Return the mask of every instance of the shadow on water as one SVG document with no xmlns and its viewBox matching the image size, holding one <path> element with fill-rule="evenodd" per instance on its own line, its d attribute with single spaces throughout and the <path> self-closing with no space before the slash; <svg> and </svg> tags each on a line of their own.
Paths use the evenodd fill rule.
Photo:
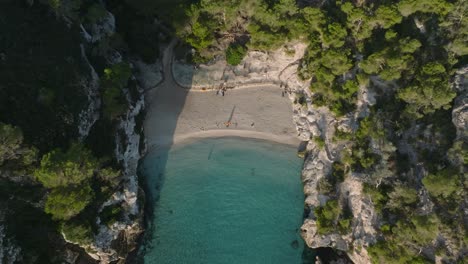
<svg viewBox="0 0 468 264">
<path fill-rule="evenodd" d="M 154 222 L 155 212 L 159 198 L 160 191 L 164 184 L 165 177 L 164 172 L 169 156 L 169 152 L 174 143 L 174 139 L 177 122 L 187 100 L 188 94 L 188 90 L 179 86 L 174 80 L 172 72 L 172 61 L 174 51 L 177 45 L 177 41 L 173 39 L 164 52 L 162 57 L 163 71 L 163 81 L 153 89 L 147 91 L 146 97 L 150 99 L 147 103 L 147 111 L 145 119 L 145 131 L 148 141 L 148 150 L 147 155 L 153 156 L 151 162 L 156 162 L 153 158 L 156 155 L 157 164 L 151 164 L 151 171 L 146 171 L 150 168 L 144 164 L 146 157 L 141 159 L 138 169 L 138 173 L 141 187 L 145 190 L 145 231 L 139 242 L 139 248 L 135 254 L 127 259 L 127 263 L 145 263 L 144 258 L 145 254 L 153 250 L 157 243 L 153 236 L 155 227 Z M 302 259 L 302 263 L 315 263 L 315 251 L 310 249 L 304 244 Z M 193 80 L 193 71 L 187 71 L 186 80 Z M 235 105 L 232 109 L 228 122 L 232 120 L 236 107 Z M 299 246 L 298 241 L 293 241 L 291 246 L 295 247 Z M 305 144 L 300 144 L 299 151 L 305 148 Z M 213 149 L 211 149 L 207 158 L 210 159 L 212 155 Z M 252 169 L 250 174 L 255 175 L 255 169 Z M 158 175 L 154 175 L 154 171 L 158 171 Z M 152 166 L 157 166 L 156 170 Z M 299 228 L 296 232 L 300 232 Z"/>
<path fill-rule="evenodd" d="M 146 91 L 145 97 L 150 100 L 147 104 L 145 122 L 145 134 L 150 139 L 158 137 L 158 140 L 149 141 L 147 146 L 148 150 L 145 157 L 140 160 L 138 168 L 138 172 L 140 184 L 145 192 L 145 216 L 144 221 L 145 227 L 145 231 L 139 242 L 139 248 L 135 254 L 127 260 L 127 263 L 144 263 L 144 257 L 146 252 L 153 249 L 153 232 L 156 227 L 153 225 L 155 206 L 159 199 L 159 194 L 161 189 L 164 184 L 164 171 L 168 158 L 169 152 L 174 143 L 173 139 L 178 119 L 185 104 L 188 93 L 188 89 L 179 86 L 174 80 L 172 72 L 172 63 L 175 47 L 180 44 L 174 39 L 169 43 L 164 52 L 162 57 L 163 71 L 163 80 L 153 89 Z M 143 166 L 146 156 L 157 154 L 157 167 L 158 174 L 156 177 Z M 193 78 L 193 71 L 186 71 L 187 79 Z"/>
</svg>

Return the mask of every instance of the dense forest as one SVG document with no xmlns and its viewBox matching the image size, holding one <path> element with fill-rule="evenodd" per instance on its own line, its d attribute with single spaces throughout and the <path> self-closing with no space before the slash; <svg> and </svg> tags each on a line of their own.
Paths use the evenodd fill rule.
<svg viewBox="0 0 468 264">
<path fill-rule="evenodd" d="M 439 258 L 445 263 L 467 263 L 468 218 L 466 214 L 468 146 L 466 130 L 458 133 L 451 120 L 454 100 L 462 92 L 454 88 L 455 74 L 468 64 L 468 0 L 339 0 L 335 1 L 293 0 L 159 0 L 58 0 L 24 1 L 8 0 L 0 2 L 0 207 L 0 222 L 7 237 L 12 237 L 24 254 L 18 263 L 61 263 L 59 253 L 67 240 L 79 244 L 91 243 L 97 233 L 96 216 L 109 225 L 123 217 L 121 204 L 100 207 L 122 184 L 122 165 L 115 156 L 117 126 L 137 97 L 138 91 L 130 61 L 135 57 L 151 64 L 158 59 L 161 46 L 173 37 L 178 37 L 191 52 L 189 60 L 196 65 L 224 58 L 231 65 L 237 65 L 250 50 L 268 51 L 278 49 L 294 41 L 307 43 L 307 52 L 300 62 L 298 76 L 309 81 L 315 107 L 327 107 L 337 119 L 354 113 L 357 108 L 357 93 L 364 87 L 371 88 L 377 100 L 366 116 L 359 117 L 359 126 L 352 131 L 336 130 L 333 140 L 348 144 L 333 166 L 333 173 L 319 184 L 320 191 L 332 198 L 315 212 L 320 233 L 338 232 L 349 233 L 351 217 L 338 198 L 337 185 L 350 175 L 362 175 L 366 193 L 371 199 L 380 219 L 379 240 L 367 249 L 374 263 L 430 263 Z M 99 117 L 86 134 L 79 131 L 81 114 L 90 102 L 85 88 L 94 80 L 87 64 L 91 64 L 98 76 Z M 83 30 L 90 31 L 109 12 L 115 16 L 115 33 L 100 37 L 99 41 L 84 41 Z M 433 209 L 422 208 L 421 193 L 427 196 Z M 435 248 L 433 255 L 420 252 L 431 246 Z M 112 60 L 119 53 L 120 61 Z"/>
</svg>

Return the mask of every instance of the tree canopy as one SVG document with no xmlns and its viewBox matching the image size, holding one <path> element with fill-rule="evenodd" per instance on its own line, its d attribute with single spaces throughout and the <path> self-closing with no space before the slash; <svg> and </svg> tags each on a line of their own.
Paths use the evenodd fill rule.
<svg viewBox="0 0 468 264">
<path fill-rule="evenodd" d="M 40 167 L 35 171 L 35 175 L 40 182 L 45 186 L 49 188 L 63 187 L 71 185 L 78 185 L 87 180 L 91 179 L 98 167 L 98 163 L 89 150 L 79 143 L 73 143 L 67 151 L 65 152 L 59 149 L 56 149 L 44 155 L 40 163 Z"/>
</svg>

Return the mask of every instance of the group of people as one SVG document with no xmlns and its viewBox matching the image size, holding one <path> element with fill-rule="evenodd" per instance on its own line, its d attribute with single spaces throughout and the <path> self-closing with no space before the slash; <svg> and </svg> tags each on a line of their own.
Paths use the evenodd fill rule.
<svg viewBox="0 0 468 264">
<path fill-rule="evenodd" d="M 216 95 L 219 95 L 220 91 L 223 97 L 224 96 L 225 96 L 226 91 L 227 93 L 227 88 L 223 86 L 221 86 L 218 90 L 217 88 Z"/>
<path fill-rule="evenodd" d="M 292 90 L 287 86 L 289 85 L 285 84 L 281 83 L 280 86 L 280 88 L 283 88 L 282 93 L 282 97 L 286 96 L 284 95 L 287 94 L 291 94 L 292 92 Z M 284 84 L 284 89 L 283 87 Z"/>
</svg>

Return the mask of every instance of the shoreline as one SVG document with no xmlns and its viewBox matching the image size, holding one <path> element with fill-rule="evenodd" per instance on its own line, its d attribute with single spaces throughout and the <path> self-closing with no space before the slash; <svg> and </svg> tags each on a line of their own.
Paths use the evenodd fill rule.
<svg viewBox="0 0 468 264">
<path fill-rule="evenodd" d="M 212 130 L 199 131 L 177 136 L 172 139 L 172 141 L 154 142 L 155 143 L 147 142 L 147 153 L 148 153 L 158 148 L 172 148 L 178 146 L 182 144 L 187 144 L 201 139 L 216 138 L 240 138 L 248 140 L 259 140 L 269 142 L 273 142 L 277 144 L 285 145 L 297 148 L 301 142 L 297 137 L 285 135 L 277 135 L 269 133 L 250 130 L 228 129 L 210 129 Z"/>
</svg>

